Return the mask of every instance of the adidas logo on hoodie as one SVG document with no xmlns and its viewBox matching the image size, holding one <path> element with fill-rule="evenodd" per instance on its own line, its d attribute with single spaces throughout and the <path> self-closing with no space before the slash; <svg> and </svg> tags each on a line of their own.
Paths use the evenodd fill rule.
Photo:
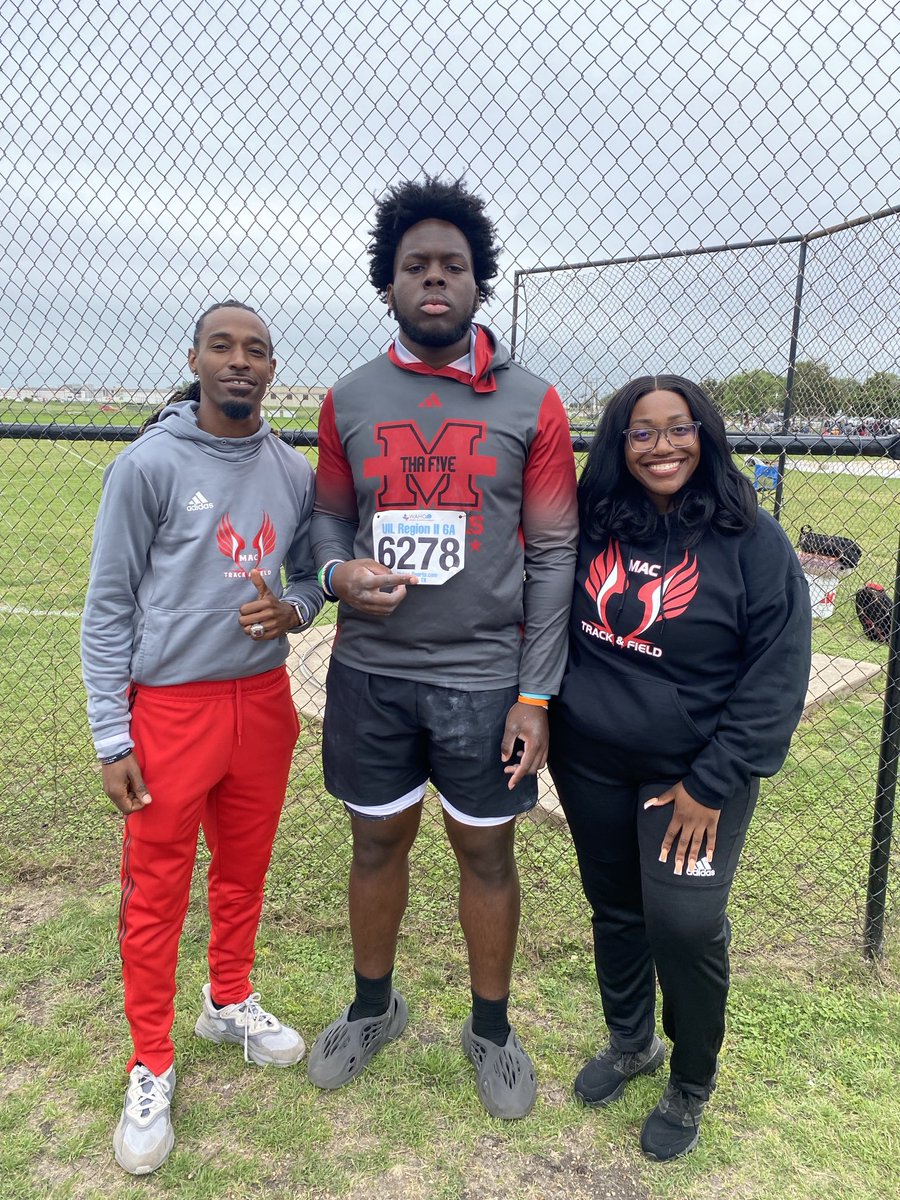
<svg viewBox="0 0 900 1200">
<path fill-rule="evenodd" d="M 705 856 L 697 861 L 694 867 L 686 869 L 686 874 L 701 877 L 710 877 L 715 876 L 716 872 Z"/>
<path fill-rule="evenodd" d="M 198 490 L 194 494 L 186 506 L 187 512 L 192 512 L 211 509 L 215 506 L 207 500 L 203 493 Z"/>
</svg>

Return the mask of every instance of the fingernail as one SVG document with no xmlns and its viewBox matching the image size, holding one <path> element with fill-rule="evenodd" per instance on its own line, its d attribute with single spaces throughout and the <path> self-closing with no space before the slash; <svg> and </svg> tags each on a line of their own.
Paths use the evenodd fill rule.
<svg viewBox="0 0 900 1200">
<path fill-rule="evenodd" d="M 644 810 L 648 809 L 653 803 L 655 798 L 651 798 L 645 802 L 643 806 Z"/>
</svg>

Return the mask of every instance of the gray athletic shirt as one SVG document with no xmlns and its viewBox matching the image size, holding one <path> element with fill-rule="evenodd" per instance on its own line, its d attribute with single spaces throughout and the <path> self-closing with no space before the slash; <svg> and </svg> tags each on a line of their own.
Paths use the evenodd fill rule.
<svg viewBox="0 0 900 1200">
<path fill-rule="evenodd" d="M 554 388 L 510 360 L 508 352 L 484 327 L 477 327 L 474 380 L 451 367 L 436 373 L 421 363 L 403 364 L 390 351 L 339 381 L 325 399 L 321 416 L 312 539 L 317 565 L 332 559 L 376 558 L 372 521 L 376 512 L 442 509 L 466 514 L 465 569 L 440 586 L 411 587 L 399 608 L 388 618 L 371 617 L 341 603 L 333 655 L 344 664 L 373 673 L 477 691 L 517 684 L 522 691 L 553 695 L 559 686 L 566 656 L 566 625 L 571 601 L 577 533 L 574 461 L 566 413 Z"/>
</svg>

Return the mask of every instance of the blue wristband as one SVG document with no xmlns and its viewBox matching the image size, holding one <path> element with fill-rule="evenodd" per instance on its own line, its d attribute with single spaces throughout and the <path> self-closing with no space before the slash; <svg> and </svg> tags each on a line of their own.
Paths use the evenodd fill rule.
<svg viewBox="0 0 900 1200">
<path fill-rule="evenodd" d="M 327 597 L 333 600 L 338 599 L 331 587 L 331 581 L 335 568 L 339 565 L 341 565 L 340 561 L 336 560 L 326 566 L 323 578 L 323 589 Z"/>
</svg>

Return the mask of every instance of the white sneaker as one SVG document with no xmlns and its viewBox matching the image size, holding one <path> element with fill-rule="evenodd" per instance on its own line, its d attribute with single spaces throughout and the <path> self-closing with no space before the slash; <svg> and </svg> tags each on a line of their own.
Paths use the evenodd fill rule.
<svg viewBox="0 0 900 1200">
<path fill-rule="evenodd" d="M 228 1043 L 243 1045 L 245 1061 L 261 1065 L 290 1066 L 300 1061 L 306 1052 L 305 1042 L 297 1031 L 281 1023 L 271 1014 L 262 1009 L 259 1003 L 260 993 L 253 993 L 240 1003 L 218 1009 L 212 1004 L 209 983 L 202 988 L 203 1010 L 195 1025 L 195 1034 L 217 1044 Z"/>
<path fill-rule="evenodd" d="M 126 1171 L 135 1175 L 149 1174 L 163 1164 L 174 1146 L 175 1139 L 170 1117 L 170 1105 L 176 1082 L 174 1067 L 170 1067 L 164 1074 L 157 1076 L 140 1063 L 131 1070 L 122 1115 L 114 1133 L 113 1144 L 116 1161 Z"/>
</svg>

